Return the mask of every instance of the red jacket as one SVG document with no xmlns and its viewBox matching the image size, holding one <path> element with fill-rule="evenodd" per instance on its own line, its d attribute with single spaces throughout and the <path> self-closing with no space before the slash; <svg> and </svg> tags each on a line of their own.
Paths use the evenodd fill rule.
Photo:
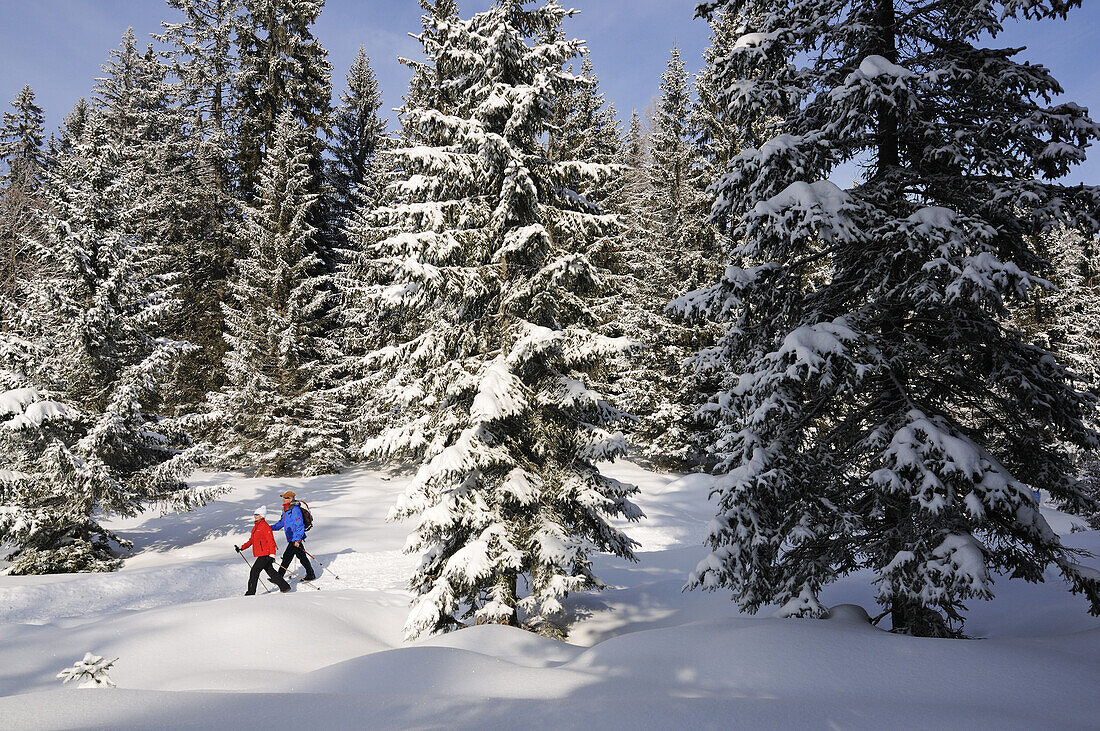
<svg viewBox="0 0 1100 731">
<path fill-rule="evenodd" d="M 277 547 L 271 527 L 267 522 L 262 519 L 254 523 L 251 533 L 249 541 L 241 546 L 242 551 L 253 545 L 253 553 L 254 557 L 273 555 L 277 554 Z"/>
</svg>

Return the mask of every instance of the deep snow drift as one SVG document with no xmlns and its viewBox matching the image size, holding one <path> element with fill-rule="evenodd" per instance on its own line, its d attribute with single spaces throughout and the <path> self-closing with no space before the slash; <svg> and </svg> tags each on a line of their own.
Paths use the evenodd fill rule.
<svg viewBox="0 0 1100 731">
<path fill-rule="evenodd" d="M 739 616 L 727 595 L 680 591 L 688 572 L 705 552 L 700 542 L 711 513 L 707 477 L 656 475 L 624 462 L 607 471 L 642 487 L 638 502 L 649 518 L 627 530 L 642 545 L 637 565 L 601 557 L 596 570 L 612 589 L 573 597 L 571 607 L 582 616 L 565 644 L 506 627 L 484 626 L 406 644 L 400 635 L 410 598 L 403 585 L 416 559 L 400 553 L 408 528 L 383 521 L 406 480 L 363 469 L 325 478 L 280 480 L 201 475 L 203 483 L 231 482 L 234 491 L 195 513 L 110 522 L 109 526 L 135 541 L 134 555 L 118 573 L 37 577 L 0 577 L 0 712 L 5 728 L 505 728 L 522 727 L 689 728 L 803 727 L 828 728 L 1095 728 L 1100 722 L 1100 621 L 1052 575 L 1042 586 L 999 580 L 995 602 L 972 604 L 967 631 L 986 640 L 913 640 L 868 626 L 858 606 L 838 606 L 831 619 L 811 621 Z M 265 503 L 276 512 L 280 493 L 289 487 L 310 503 L 316 519 L 306 547 L 325 564 L 316 591 L 301 583 L 292 594 L 242 597 L 248 569 L 231 547 L 246 540 L 254 506 Z M 118 661 L 110 674 L 118 689 L 78 689 L 54 677 L 89 651 Z M 835 585 L 823 597 L 831 605 L 858 605 L 876 611 L 867 577 L 860 574 Z M 1049 510 L 1048 518 L 1069 544 L 1100 553 L 1100 533 L 1071 531 L 1074 520 Z"/>
</svg>

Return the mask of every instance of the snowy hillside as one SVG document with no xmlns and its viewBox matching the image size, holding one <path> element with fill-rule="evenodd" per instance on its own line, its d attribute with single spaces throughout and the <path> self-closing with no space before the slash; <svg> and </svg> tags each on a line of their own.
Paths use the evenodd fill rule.
<svg viewBox="0 0 1100 731">
<path fill-rule="evenodd" d="M 599 560 L 597 570 L 611 590 L 573 597 L 572 606 L 584 615 L 566 644 L 503 626 L 481 626 L 408 644 L 400 636 L 410 597 L 403 586 L 415 560 L 400 553 L 408 528 L 383 521 L 406 480 L 364 470 L 324 478 L 285 480 L 231 478 L 233 492 L 192 514 L 110 523 L 110 527 L 135 540 L 135 553 L 117 573 L 0 578 L 0 714 L 6 728 L 504 728 L 508 727 L 681 728 L 806 727 L 817 728 L 1094 728 L 1100 715 L 1100 622 L 1056 579 L 1040 587 L 999 580 L 997 601 L 972 605 L 967 631 L 987 639 L 968 641 L 915 639 L 868 627 L 858 607 L 840 607 L 828 621 L 738 616 L 726 594 L 681 593 L 685 576 L 704 552 L 700 542 L 713 508 L 707 501 L 708 477 L 656 475 L 622 462 L 610 473 L 641 484 L 638 502 L 649 517 L 630 532 L 641 544 L 638 564 Z M 325 565 L 317 591 L 299 583 L 294 593 L 243 597 L 247 568 L 231 547 L 245 540 L 256 505 L 277 509 L 278 494 L 289 487 L 309 501 L 317 520 L 307 546 Z M 109 674 L 118 689 L 78 689 L 54 676 L 89 651 L 118 661 Z M 825 592 L 826 602 L 875 609 L 865 577 L 852 577 Z M 1100 533 L 1069 534 L 1068 544 L 1100 552 Z M 1053 526 L 1068 532 L 1072 520 L 1048 510 Z M 200 481 L 215 485 L 226 476 L 205 474 Z"/>
</svg>

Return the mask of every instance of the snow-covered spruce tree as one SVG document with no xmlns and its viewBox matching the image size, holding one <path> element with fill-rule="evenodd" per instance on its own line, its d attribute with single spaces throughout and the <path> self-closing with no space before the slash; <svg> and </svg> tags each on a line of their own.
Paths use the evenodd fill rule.
<svg viewBox="0 0 1100 731">
<path fill-rule="evenodd" d="M 607 103 L 590 57 L 586 53 L 583 58 L 578 82 L 555 100 L 555 115 L 558 128 L 551 130 L 548 152 L 552 160 L 580 160 L 602 165 L 612 165 L 616 163 L 621 151 L 622 143 L 619 126 L 613 106 Z M 572 181 L 571 188 L 575 188 L 592 203 L 601 204 L 608 195 L 609 185 L 595 186 L 590 190 L 583 189 L 582 180 Z"/>
<path fill-rule="evenodd" d="M 120 232 L 142 247 L 141 266 L 146 276 L 158 279 L 172 290 L 173 307 L 162 309 L 148 332 L 177 340 L 190 340 L 196 333 L 208 336 L 194 345 L 210 345 L 208 319 L 215 315 L 207 273 L 218 245 L 210 240 L 209 214 L 212 194 L 188 135 L 193 134 L 185 108 L 175 102 L 179 88 L 166 80 L 169 69 L 151 47 L 141 52 L 131 29 L 127 31 L 118 50 L 114 50 L 94 88 L 95 100 L 108 141 L 117 154 L 118 177 L 126 179 L 141 203 L 126 210 L 118 223 Z M 205 396 L 205 388 L 212 379 L 205 355 L 197 347 L 188 350 L 176 366 L 164 392 L 170 411 L 192 411 Z"/>
<path fill-rule="evenodd" d="M 334 115 L 327 176 L 331 195 L 328 216 L 337 228 L 336 239 L 340 257 L 337 273 L 341 359 L 331 370 L 333 380 L 341 383 L 340 398 L 351 414 L 357 414 L 348 433 L 349 449 L 362 444 L 364 415 L 372 411 L 372 405 L 363 390 L 363 356 L 375 347 L 380 323 L 376 322 L 377 309 L 362 295 L 368 269 L 363 263 L 373 255 L 363 250 L 365 242 L 361 236 L 348 234 L 361 224 L 362 217 L 381 204 L 391 163 L 383 150 L 392 143 L 384 136 L 386 123 L 379 115 L 382 101 L 376 77 L 362 46 L 347 75 L 348 89 L 340 97 L 341 103 Z"/>
<path fill-rule="evenodd" d="M 148 410 L 160 400 L 163 378 L 189 344 L 153 337 L 149 332 L 172 301 L 163 279 L 146 273 L 141 242 L 124 231 L 126 222 L 143 203 L 101 115 L 93 112 L 85 119 L 83 135 L 56 159 L 44 182 L 43 236 L 36 241 L 40 275 L 23 284 L 18 308 L 7 308 L 4 338 L 24 345 L 17 375 L 5 384 L 22 387 L 4 399 L 7 420 L 0 429 L 5 473 L 15 478 L 4 481 L 0 501 L 5 507 L 0 524 L 0 540 L 13 547 L 11 573 L 21 574 L 113 569 L 118 563 L 112 545 L 129 546 L 97 523 L 97 514 L 135 515 L 152 502 L 185 510 L 208 499 L 213 493 L 191 489 L 182 481 L 198 457 L 175 427 Z"/>
<path fill-rule="evenodd" d="M 652 216 L 645 206 L 645 202 L 649 194 L 648 165 L 648 130 L 643 127 L 642 119 L 637 110 L 632 110 L 631 118 L 623 138 L 619 153 L 614 160 L 620 167 L 620 173 L 607 204 L 610 210 L 619 214 L 629 235 L 635 235 L 655 226 Z"/>
<path fill-rule="evenodd" d="M 238 20 L 237 38 L 240 69 L 236 75 L 238 158 L 241 192 L 247 201 L 257 192 L 260 172 L 266 153 L 273 145 L 276 125 L 285 109 L 289 111 L 309 136 L 310 170 L 310 193 L 320 193 L 322 180 L 322 155 L 325 145 L 318 133 L 329 130 L 331 109 L 331 65 L 327 59 L 327 51 L 313 35 L 312 28 L 323 8 L 324 0 L 242 0 L 243 12 Z"/>
<path fill-rule="evenodd" d="M 1050 283 L 1049 287 L 1035 289 L 1027 301 L 1012 309 L 1008 324 L 1021 330 L 1028 340 L 1053 353 L 1072 373 L 1076 382 L 1085 390 L 1100 394 L 1100 265 L 1095 237 L 1061 225 L 1046 234 L 1036 237 L 1035 245 L 1038 254 L 1049 264 L 1038 271 Z"/>
<path fill-rule="evenodd" d="M 74 680 L 80 681 L 77 687 L 84 688 L 105 687 L 112 688 L 117 686 L 109 677 L 108 672 L 119 659 L 107 660 L 88 651 L 82 659 L 58 673 L 56 677 L 66 684 Z"/>
<path fill-rule="evenodd" d="M 173 269 L 193 242 L 186 232 L 186 213 L 193 209 L 194 185 L 189 185 L 185 167 L 186 146 L 183 140 L 183 125 L 177 109 L 169 107 L 169 86 L 164 82 L 167 71 L 150 46 L 143 54 L 137 47 L 133 30 L 128 28 L 118 49 L 112 51 L 94 88 L 95 107 L 104 142 L 111 147 L 116 166 L 115 177 L 133 188 L 124 192 L 135 205 L 117 207 L 119 232 L 143 246 L 142 267 L 151 277 L 160 277 L 166 282 L 179 277 Z M 160 325 L 166 319 L 162 311 Z"/>
<path fill-rule="evenodd" d="M 694 106 L 691 102 L 688 76 L 678 48 L 674 48 L 661 81 L 661 93 L 655 112 L 649 139 L 650 148 L 649 159 L 650 197 L 648 204 L 658 222 L 655 254 L 663 260 L 671 278 L 665 285 L 680 294 L 710 281 L 719 272 L 714 260 L 716 254 L 716 237 L 712 228 L 701 222 L 699 212 L 706 213 L 704 189 L 697 172 L 701 151 L 695 141 L 693 126 Z"/>
<path fill-rule="evenodd" d="M 699 404 L 697 379 L 684 363 L 692 352 L 714 341 L 713 329 L 701 320 L 684 324 L 665 310 L 671 300 L 694 289 L 716 273 L 716 233 L 705 221 L 705 198 L 698 177 L 697 161 L 700 153 L 690 134 L 691 105 L 687 71 L 677 48 L 673 49 L 661 82 L 661 91 L 646 140 L 649 145 L 633 174 L 640 178 L 641 187 L 625 214 L 630 226 L 621 258 L 626 264 L 625 308 L 634 311 L 625 319 L 635 327 L 627 333 L 647 346 L 633 355 L 620 380 L 625 406 L 640 419 L 631 439 L 642 453 L 660 467 L 682 469 L 697 467 L 701 459 L 701 448 L 689 434 L 690 421 Z"/>
<path fill-rule="evenodd" d="M 456 94 L 452 113 L 417 106 L 403 110 L 404 137 L 422 144 L 393 152 L 405 177 L 393 185 L 394 204 L 374 212 L 375 230 L 389 233 L 374 248 L 381 279 L 372 295 L 387 317 L 419 325 L 395 328 L 375 355 L 379 386 L 374 395 L 389 407 L 389 428 L 370 446 L 375 455 L 422 457 L 425 461 L 390 517 L 416 521 L 406 549 L 423 557 L 410 584 L 417 596 L 405 630 L 410 636 L 483 622 L 508 623 L 556 633 L 567 593 L 601 585 L 591 568 L 590 552 L 605 551 L 631 559 L 633 542 L 609 522 L 614 516 L 641 517 L 629 498 L 636 489 L 599 474 L 598 464 L 623 454 L 626 444 L 613 427 L 625 416 L 585 384 L 590 372 L 627 343 L 598 336 L 589 298 L 599 291 L 603 274 L 586 256 L 586 247 L 609 233 L 615 219 L 598 213 L 563 180 L 604 176 L 606 167 L 569 161 L 549 162 L 544 147 L 553 98 L 576 79 L 562 69 L 580 50 L 579 41 L 543 41 L 569 13 L 554 1 L 529 9 L 526 2 L 511 0 L 448 28 L 448 48 L 426 44 L 429 67 L 441 51 L 450 65 L 440 85 Z"/>
<path fill-rule="evenodd" d="M 1097 439 L 1081 420 L 1086 401 L 1054 358 L 1001 325 L 1004 309 L 1038 283 L 1029 236 L 1071 218 L 1092 228 L 1100 190 L 1050 184 L 1083 158 L 1085 146 L 1100 133 L 1081 106 L 1045 102 L 1061 89 L 1046 69 L 976 44 L 1009 17 L 1060 18 L 1079 3 L 861 0 L 850 2 L 723 0 L 699 5 L 700 13 L 733 12 L 742 20 L 741 37 L 718 64 L 731 117 L 750 130 L 759 109 L 784 109 L 783 117 L 766 125 L 760 146 L 744 150 L 715 185 L 715 218 L 732 217 L 738 259 L 717 285 L 683 298 L 683 310 L 727 316 L 729 332 L 719 346 L 699 355 L 726 371 L 723 390 L 710 406 L 718 422 L 713 441 L 719 455 L 718 514 L 708 530 L 712 552 L 690 577 L 690 587 L 731 588 L 740 607 L 749 611 L 777 602 L 788 615 L 816 616 L 824 612 L 818 592 L 837 577 L 864 566 L 875 573 L 879 600 L 897 632 L 943 637 L 960 632 L 965 601 L 992 598 L 995 574 L 1038 582 L 1051 565 L 1100 613 L 1100 581 L 1080 568 L 1041 515 L 1029 488 L 1041 487 L 1072 510 L 1084 511 L 1091 503 L 1074 482 L 1064 444 L 1093 446 Z M 825 179 L 838 162 L 851 158 L 865 163 L 863 183 L 844 191 Z"/>
<path fill-rule="evenodd" d="M 689 207 L 691 194 L 690 182 L 695 153 L 690 138 L 691 92 L 688 74 L 679 49 L 674 45 L 660 83 L 660 94 L 654 111 L 649 138 L 650 207 L 654 210 L 661 228 L 657 233 L 663 240 L 675 240 L 677 226 L 683 222 L 685 210 Z M 675 266 L 690 265 L 690 262 L 669 262 Z"/>
<path fill-rule="evenodd" d="M 764 124 L 783 114 L 783 109 L 758 110 L 757 119 L 749 124 L 750 129 L 744 129 L 742 124 L 731 116 L 729 106 L 722 101 L 724 89 L 721 62 L 736 45 L 741 36 L 742 22 L 736 13 L 727 11 L 716 13 L 710 20 L 711 33 L 710 43 L 703 51 L 704 66 L 696 76 L 694 86 L 697 98 L 691 106 L 688 125 L 689 134 L 697 149 L 694 165 L 696 169 L 690 177 L 697 190 L 701 189 L 699 197 L 708 212 L 713 205 L 713 191 L 707 189 L 729 166 L 734 158 L 741 152 L 746 140 L 754 136 Z M 730 223 L 724 220 L 719 227 L 728 229 Z"/>
<path fill-rule="evenodd" d="M 34 92 L 29 85 L 23 88 L 11 103 L 12 111 L 4 113 L 0 130 L 0 161 L 6 168 L 0 178 L 0 182 L 10 184 L 23 178 L 28 177 L 35 179 L 40 175 L 44 165 L 43 149 L 44 131 L 44 119 L 43 110 L 37 105 Z"/>
<path fill-rule="evenodd" d="M 41 204 L 38 190 L 45 167 L 43 111 L 36 103 L 34 91 L 26 85 L 11 103 L 12 111 L 4 113 L 0 131 L 0 166 L 4 167 L 0 180 L 0 293 L 8 297 L 16 295 L 19 279 L 34 275 L 35 268 L 27 244 L 28 236 L 32 236 Z"/>
<path fill-rule="evenodd" d="M 1037 251 L 1050 265 L 1039 271 L 1051 284 L 1047 287 L 1034 290 L 1027 301 L 1012 309 L 1007 325 L 1020 330 L 1028 341 L 1050 351 L 1069 372 L 1078 388 L 1100 397 L 1100 261 L 1097 238 L 1062 225 L 1046 234 L 1036 237 Z M 1084 491 L 1099 502 L 1086 516 L 1094 526 L 1100 526 L 1100 456 L 1096 449 L 1080 450 L 1068 445 Z M 1095 428 L 1100 414 L 1094 409 L 1088 413 L 1088 422 Z"/>
<path fill-rule="evenodd" d="M 50 137 L 48 146 L 49 150 L 48 158 L 55 158 L 63 154 L 70 154 L 82 138 L 93 109 L 86 99 L 82 97 L 74 103 L 72 108 L 62 121 L 58 135 Z"/>
<path fill-rule="evenodd" d="M 363 200 L 348 224 L 346 260 L 342 263 L 339 279 L 342 299 L 341 318 L 342 328 L 341 341 L 345 356 L 340 362 L 341 398 L 349 410 L 352 449 L 359 450 L 365 441 L 378 435 L 393 416 L 387 398 L 375 398 L 376 391 L 384 386 L 388 378 L 371 355 L 382 343 L 409 341 L 424 329 L 420 322 L 410 318 L 398 308 L 380 305 L 376 286 L 389 281 L 388 273 L 376 266 L 377 245 L 391 235 L 403 231 L 400 220 L 392 225 L 387 216 L 375 216 L 371 200 Z M 463 82 L 458 72 L 458 59 L 464 52 L 458 38 L 464 30 L 455 0 L 418 0 L 424 12 L 421 18 L 422 32 L 415 37 L 424 49 L 426 59 L 398 58 L 413 71 L 399 114 L 404 119 L 410 110 L 432 109 L 448 116 L 458 110 L 458 90 Z M 447 144 L 424 125 L 404 124 L 396 133 L 397 145 L 408 147 Z M 398 156 L 382 153 L 383 178 L 400 173 L 401 162 Z M 392 189 L 383 189 L 379 203 L 384 211 L 394 195 Z"/>
<path fill-rule="evenodd" d="M 704 67 L 696 77 L 694 88 L 697 97 L 690 106 L 687 131 L 694 152 L 688 177 L 687 200 L 679 213 L 680 223 L 675 228 L 696 263 L 696 276 L 684 271 L 688 281 L 706 276 L 706 268 L 715 266 L 729 254 L 731 248 L 722 231 L 729 229 L 728 220 L 709 221 L 707 216 L 714 203 L 713 195 L 707 188 L 741 150 L 744 133 L 720 99 L 722 90 L 716 61 L 726 55 L 740 37 L 740 23 L 734 14 L 723 12 L 711 19 L 711 43 L 703 52 Z M 650 419 L 650 429 L 655 432 L 652 444 L 653 457 L 680 469 L 709 469 L 714 463 L 709 447 L 712 426 L 698 409 L 717 393 L 720 375 L 696 359 L 680 361 L 679 379 L 673 378 L 671 396 L 660 412 Z M 697 313 L 682 332 L 688 336 L 680 340 L 689 352 L 716 343 L 720 329 L 714 321 Z M 675 322 L 676 327 L 684 329 L 684 322 Z M 762 112 L 758 115 L 764 120 L 768 115 Z M 769 110 L 773 117 L 779 110 Z"/>
<path fill-rule="evenodd" d="M 329 148 L 333 158 L 329 165 L 328 179 L 333 191 L 332 213 L 341 226 L 345 226 L 359 208 L 373 209 L 378 206 L 384 184 L 378 159 L 384 140 L 386 122 L 379 116 L 382 100 L 377 80 L 364 48 L 360 47 L 347 75 L 347 91 L 340 93 L 340 104 L 333 116 L 332 135 Z"/>
<path fill-rule="evenodd" d="M 83 431 L 76 411 L 28 384 L 27 376 L 10 372 L 4 373 L 4 380 L 18 386 L 0 393 L 0 501 L 5 510 L 0 522 L 0 537 L 15 550 L 3 558 L 15 562 L 8 572 L 15 574 L 55 573 L 111 570 L 119 564 L 117 548 L 129 548 L 130 543 L 104 528 L 91 518 L 94 502 L 93 494 L 79 483 L 90 471 L 84 469 L 82 456 L 73 452 Z"/>
<path fill-rule="evenodd" d="M 461 27 L 457 0 L 417 0 L 424 13 L 421 17 L 422 32 L 414 37 L 421 45 L 428 60 L 399 57 L 398 61 L 411 69 L 412 73 L 407 93 L 403 98 L 402 110 L 431 108 L 448 114 L 457 106 L 456 91 L 461 81 L 453 72 L 459 60 L 453 56 L 460 51 L 455 38 Z M 416 133 L 418 128 L 411 126 L 402 126 L 401 134 Z M 411 146 L 417 144 L 419 140 L 403 139 L 404 145 Z"/>
<path fill-rule="evenodd" d="M 241 0 L 168 0 L 169 6 L 183 14 L 179 22 L 162 24 L 165 31 L 157 38 L 166 46 L 174 80 L 168 91 L 183 125 L 183 153 L 169 169 L 171 183 L 182 188 L 176 195 L 188 204 L 177 208 L 172 219 L 176 239 L 185 243 L 176 258 L 183 273 L 179 297 L 185 305 L 177 322 L 197 348 L 183 358 L 172 384 L 173 403 L 180 412 L 193 411 L 207 393 L 218 390 L 224 382 L 225 325 L 221 307 L 235 256 L 235 231 L 241 215 L 235 200 L 235 166 L 236 102 L 233 80 L 238 67 L 233 37 Z"/>
<path fill-rule="evenodd" d="M 211 183 L 222 194 L 229 190 L 232 165 L 235 99 L 233 81 L 237 68 L 237 59 L 234 53 L 233 35 L 243 0 L 166 0 L 168 5 L 183 15 L 182 22 L 162 23 L 164 31 L 157 39 L 167 46 L 177 84 L 175 92 L 176 100 L 189 120 L 191 141 Z"/>
<path fill-rule="evenodd" d="M 240 247 L 245 254 L 238 260 L 225 309 L 227 327 L 226 386 L 210 399 L 222 429 L 216 461 L 228 467 L 253 467 L 260 475 L 319 474 L 337 471 L 343 464 L 343 416 L 339 404 L 326 389 L 325 369 L 338 356 L 328 334 L 334 306 L 330 278 L 314 251 L 316 230 L 307 222 L 318 197 L 310 191 L 311 133 L 303 129 L 288 110 L 281 115 L 260 175 L 257 205 L 246 209 L 246 218 L 240 232 Z"/>
</svg>

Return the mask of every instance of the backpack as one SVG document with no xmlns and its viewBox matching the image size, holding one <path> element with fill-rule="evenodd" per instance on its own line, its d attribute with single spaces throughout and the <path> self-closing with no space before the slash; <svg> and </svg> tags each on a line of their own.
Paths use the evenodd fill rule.
<svg viewBox="0 0 1100 731">
<path fill-rule="evenodd" d="M 308 532 L 312 528 L 313 520 L 311 512 L 307 504 L 301 501 L 295 501 L 299 508 L 303 519 L 304 526 L 304 530 Z"/>
</svg>

